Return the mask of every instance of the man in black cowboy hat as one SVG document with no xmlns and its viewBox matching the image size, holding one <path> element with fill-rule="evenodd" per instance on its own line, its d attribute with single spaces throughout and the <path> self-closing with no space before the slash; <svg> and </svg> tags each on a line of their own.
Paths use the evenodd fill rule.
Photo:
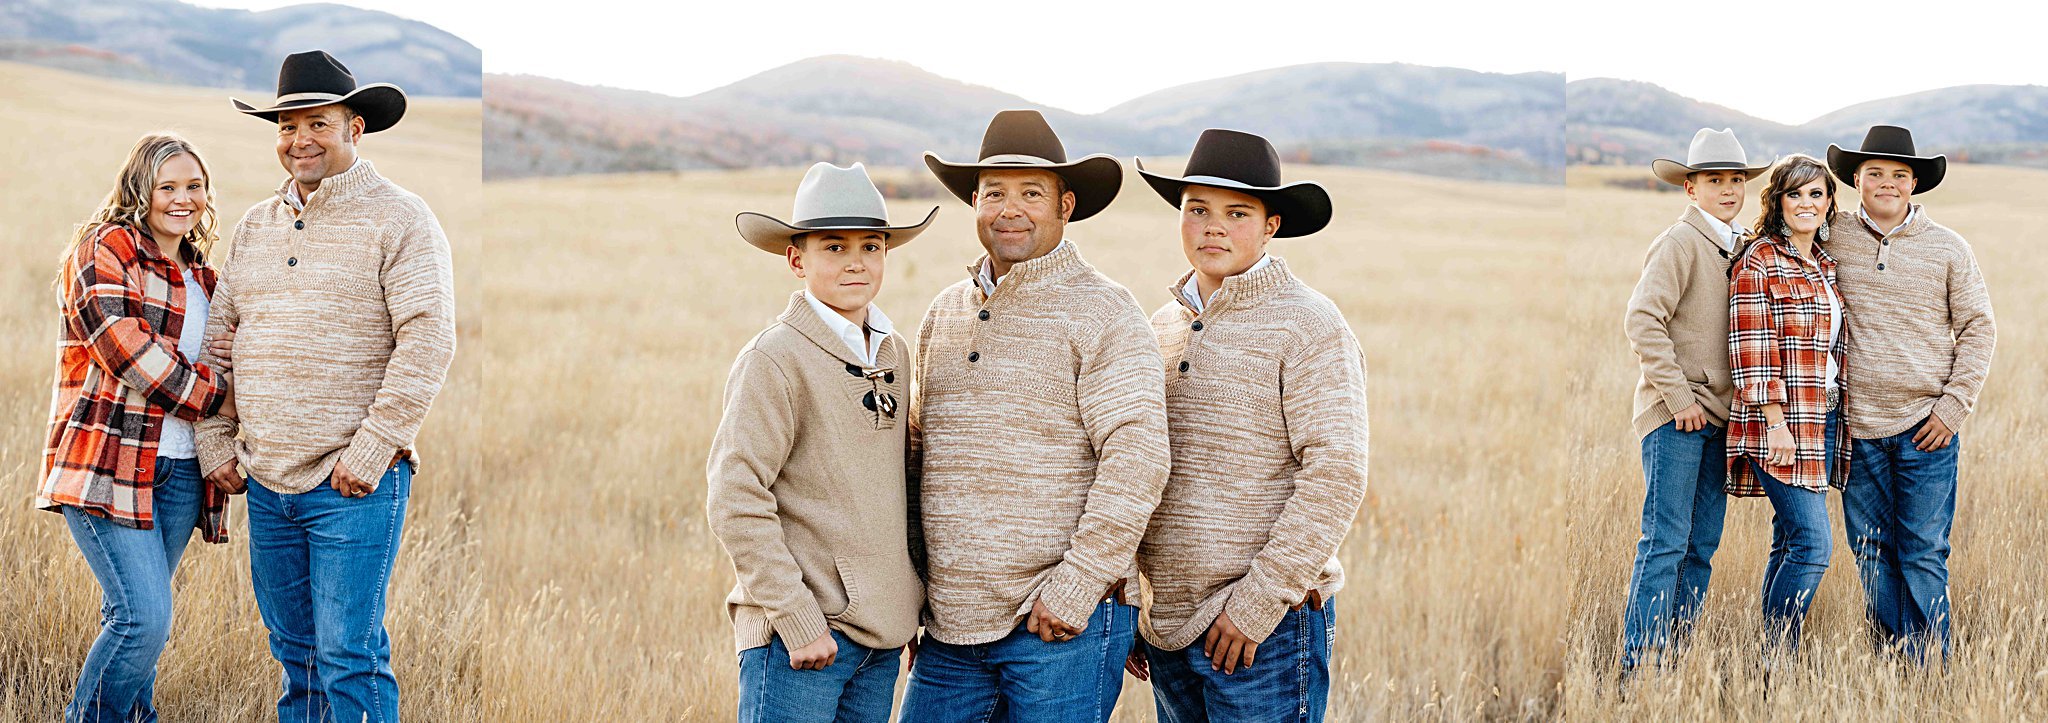
<svg viewBox="0 0 2048 723">
<path fill-rule="evenodd" d="M 1121 166 L 1102 154 L 1068 162 L 1062 143 L 1035 111 L 1004 111 L 991 120 L 977 162 L 951 163 L 927 153 L 926 164 L 948 189 L 976 209 L 976 229 L 986 254 L 967 270 L 968 277 L 940 292 L 922 323 L 911 413 L 911 454 L 921 456 L 921 515 L 927 589 L 926 633 L 915 658 L 904 705 L 903 721 L 985 720 L 1000 710 L 1012 721 L 1073 720 L 1078 710 L 1106 720 L 1121 688 L 1121 666 L 1134 640 L 1135 609 L 1126 603 L 1136 548 L 1164 483 L 1168 462 L 1160 355 L 1132 293 L 1094 270 L 1065 235 L 1066 226 L 1103 210 L 1120 187 Z"/>
<path fill-rule="evenodd" d="M 1344 571 L 1336 556 L 1366 491 L 1368 432 L 1364 358 L 1338 306 L 1293 275 L 1286 261 L 1266 253 L 1271 239 L 1307 236 L 1323 228 L 1333 215 L 1329 194 L 1315 182 L 1281 183 L 1280 157 L 1266 138 L 1213 128 L 1202 133 L 1181 176 L 1138 171 L 1167 204 L 1180 209 L 1179 237 L 1192 269 L 1168 290 L 1175 298 L 1151 316 L 1167 373 L 1166 400 L 1173 463 L 1169 480 L 1137 557 L 1149 591 L 1143 651 L 1133 651 L 1129 669 L 1152 684 L 1160 720 L 1173 721 L 1321 720 L 1328 697 L 1333 596 L 1344 586 Z"/>
<path fill-rule="evenodd" d="M 209 482 L 228 491 L 248 490 L 252 579 L 273 655 L 284 669 L 284 690 L 276 706 L 280 720 L 397 721 L 398 692 L 382 618 L 414 468 L 412 444 L 452 361 L 455 342 L 451 261 L 448 241 L 426 202 L 379 175 L 356 151 L 363 135 L 391 128 L 405 113 L 404 92 L 387 84 L 358 85 L 344 66 L 323 51 L 289 55 L 280 72 L 276 102 L 265 108 L 234 100 L 237 110 L 276 124 L 278 158 L 290 176 L 273 197 L 253 206 L 241 220 L 223 270 L 206 337 L 213 339 L 236 327 L 231 341 L 209 347 L 201 363 L 233 365 L 241 389 L 271 391 L 241 396 L 239 421 L 215 417 L 197 426 L 197 446 Z"/>
<path fill-rule="evenodd" d="M 1956 497 L 1960 434 L 1989 373 L 1996 335 L 1990 300 L 1972 249 L 1959 234 L 1930 220 L 1912 197 L 1932 190 L 1945 178 L 1946 156 L 1918 156 L 1909 130 L 1895 126 L 1872 126 L 1858 150 L 1829 147 L 1828 162 L 1838 179 L 1859 189 L 1860 209 L 1836 213 L 1824 247 L 1837 262 L 1841 291 L 1847 304 L 1847 359 L 1855 382 L 1843 399 L 1844 418 L 1853 441 L 1849 481 L 1843 496 L 1846 529 L 1866 593 L 1866 612 L 1884 644 L 1903 643 L 1908 654 L 1920 658 L 1936 638 L 1946 655 L 1949 621 L 1947 558 Z"/>
</svg>

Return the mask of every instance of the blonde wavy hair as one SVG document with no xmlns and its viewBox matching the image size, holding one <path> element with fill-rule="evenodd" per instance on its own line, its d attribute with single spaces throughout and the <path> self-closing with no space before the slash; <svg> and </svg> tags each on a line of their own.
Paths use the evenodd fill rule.
<svg viewBox="0 0 2048 723">
<path fill-rule="evenodd" d="M 124 225 L 144 234 L 149 232 L 147 221 L 157 174 L 165 163 L 181 155 L 189 155 L 199 165 L 204 183 L 206 206 L 198 222 L 181 240 L 192 244 L 202 255 L 208 253 L 217 238 L 217 213 L 210 171 L 195 147 L 182 137 L 170 132 L 157 132 L 143 135 L 130 151 L 117 177 L 113 188 L 87 220 L 77 226 L 59 259 L 59 271 L 54 283 L 60 293 L 67 281 L 63 276 L 62 265 L 77 252 L 78 246 L 108 224 Z"/>
</svg>

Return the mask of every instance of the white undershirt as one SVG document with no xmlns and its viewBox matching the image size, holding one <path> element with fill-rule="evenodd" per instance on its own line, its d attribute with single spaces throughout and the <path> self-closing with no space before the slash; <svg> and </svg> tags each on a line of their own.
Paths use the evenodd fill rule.
<svg viewBox="0 0 2048 723">
<path fill-rule="evenodd" d="M 188 361 L 196 363 L 203 346 L 203 334 L 210 308 L 210 304 L 196 275 L 188 269 L 185 273 L 185 314 L 182 321 L 182 328 L 177 331 L 179 338 L 177 349 Z M 166 412 L 158 447 L 158 457 L 174 459 L 192 459 L 196 457 L 193 424 Z"/>
<path fill-rule="evenodd" d="M 1828 282 L 1822 273 L 1821 282 L 1830 309 L 1830 326 L 1828 338 L 1832 347 L 1838 338 L 1841 331 L 1843 320 L 1843 311 L 1841 301 L 1833 285 Z M 1830 350 L 1823 350 L 1826 355 L 1825 388 L 1829 390 L 1839 389 L 1839 378 L 1840 372 L 1835 357 Z"/>
<path fill-rule="evenodd" d="M 1201 313 L 1209 302 L 1213 301 L 1216 295 L 1221 292 L 1222 288 L 1220 284 L 1215 292 L 1212 292 L 1207 300 L 1202 299 L 1199 292 L 1198 277 L 1190 277 L 1188 281 L 1181 289 L 1181 295 L 1197 314 Z M 1264 254 L 1259 261 L 1238 276 L 1253 273 L 1262 269 L 1270 264 L 1272 257 L 1268 254 Z"/>
<path fill-rule="evenodd" d="M 874 367 L 885 336 L 894 333 L 893 324 L 879 308 L 871 304 L 866 307 L 866 330 L 873 333 L 864 333 L 862 326 L 856 325 L 806 291 L 804 295 L 813 310 L 866 367 Z"/>
<path fill-rule="evenodd" d="M 1746 230 L 1721 221 L 1695 204 L 1695 208 L 1700 210 L 1701 214 L 1718 234 L 1716 239 L 1724 251 L 1733 251 L 1735 238 L 1749 234 Z"/>
</svg>

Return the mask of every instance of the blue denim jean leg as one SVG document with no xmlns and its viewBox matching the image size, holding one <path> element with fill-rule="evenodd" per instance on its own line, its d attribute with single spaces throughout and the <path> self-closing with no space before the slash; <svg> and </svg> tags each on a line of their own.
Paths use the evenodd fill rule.
<svg viewBox="0 0 2048 723">
<path fill-rule="evenodd" d="M 327 483 L 300 494 L 278 494 L 252 480 L 248 482 L 251 569 L 255 595 L 273 655 L 283 668 L 283 691 L 276 704 L 281 721 L 367 721 L 382 723 L 398 720 L 398 686 L 390 665 L 390 641 L 383 622 L 388 584 L 398 548 L 414 465 L 405 461 L 386 471 L 371 494 L 360 498 L 345 498 Z"/>
<path fill-rule="evenodd" d="M 196 460 L 157 458 L 152 496 L 152 529 L 144 530 L 120 525 L 69 506 L 62 508 L 70 532 L 102 589 L 101 627 L 81 669 L 72 699 L 63 713 L 66 722 L 156 721 L 153 697 L 157 661 L 169 638 L 173 607 L 171 579 L 197 523 L 202 504 L 203 484 Z"/>
<path fill-rule="evenodd" d="M 1306 606 L 1287 613 L 1269 636 L 1257 646 L 1253 665 L 1228 674 L 1214 669 L 1199 640 L 1182 650 L 1165 650 L 1147 645 L 1157 717 L 1161 723 L 1312 723 L 1324 720 L 1330 683 L 1329 672 L 1336 615 L 1331 601 L 1326 600 L 1320 611 Z"/>
<path fill-rule="evenodd" d="M 1767 637 L 1781 641 L 1788 649 L 1796 650 L 1801 636 L 1803 621 L 1824 576 L 1832 551 L 1832 532 L 1828 517 L 1825 492 L 1790 486 L 1771 475 L 1752 458 L 1751 463 L 1773 507 L 1772 541 L 1762 586 L 1762 609 Z M 1839 412 L 1830 411 L 1825 422 L 1824 469 L 1832 469 L 1837 446 L 1835 438 L 1839 423 Z"/>
<path fill-rule="evenodd" d="M 1947 655 L 1950 624 L 1947 564 L 1957 491 L 1958 461 L 1962 437 L 1958 434 L 1945 449 L 1926 451 L 1917 450 L 1912 440 L 1921 425 L 1917 424 L 1912 429 L 1889 437 L 1856 441 L 1848 488 L 1844 495 L 1845 526 L 1866 596 L 1866 614 L 1882 645 L 1903 644 L 1906 654 L 1918 660 L 1934 647 Z"/>
<path fill-rule="evenodd" d="M 1652 652 L 1668 648 L 1675 632 L 1681 631 L 1695 619 L 1710 582 L 1713 557 L 1722 536 L 1726 499 L 1723 488 L 1726 477 L 1726 429 L 1709 424 L 1693 432 L 1679 432 L 1675 422 L 1668 422 L 1642 439 L 1642 457 L 1646 486 L 1639 541 L 1624 616 L 1623 668 L 1633 668 Z"/>
<path fill-rule="evenodd" d="M 1027 631 L 1022 622 L 1001 640 L 973 645 L 948 645 L 925 634 L 912 669 L 900 720 L 904 723 L 955 723 L 1001 721 L 1012 723 L 1104 723 L 1109 719 L 1121 690 L 1124 664 L 1135 641 L 1136 608 L 1109 599 L 1097 605 L 1085 630 L 1070 640 L 1047 643 Z"/>
<path fill-rule="evenodd" d="M 740 667 L 738 723 L 887 723 L 890 718 L 902 648 L 874 649 L 859 645 L 835 629 L 829 633 L 839 648 L 832 665 L 822 670 L 795 670 L 790 667 L 789 651 L 779 635 L 772 638 L 770 644 L 739 652 Z"/>
</svg>

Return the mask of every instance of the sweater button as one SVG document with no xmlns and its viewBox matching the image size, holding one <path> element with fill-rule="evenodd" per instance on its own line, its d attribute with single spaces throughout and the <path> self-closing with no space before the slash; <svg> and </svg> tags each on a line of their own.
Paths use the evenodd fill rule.
<svg viewBox="0 0 2048 723">
<path fill-rule="evenodd" d="M 294 228 L 297 230 L 303 230 L 304 226 L 303 220 L 296 220 L 294 223 Z"/>
<path fill-rule="evenodd" d="M 1185 361 L 1181 361 L 1178 366 L 1178 370 L 1183 373 L 1187 372 L 1189 370 L 1190 366 L 1189 362 Z"/>
<path fill-rule="evenodd" d="M 970 352 L 968 356 L 968 361 L 971 363 L 978 362 L 979 356 L 978 350 L 974 352 Z"/>
<path fill-rule="evenodd" d="M 1877 265 L 1877 269 L 1880 270 L 1884 270 L 1885 268 L 1885 264 L 1881 263 Z"/>
<path fill-rule="evenodd" d="M 1198 320 L 1193 323 L 1191 327 L 1193 331 L 1201 331 L 1204 327 L 1204 323 Z"/>
<path fill-rule="evenodd" d="M 987 321 L 990 317 L 990 313 L 985 309 L 979 311 L 978 316 L 979 320 L 983 321 Z"/>
<path fill-rule="evenodd" d="M 292 257 L 288 258 L 287 265 L 290 266 L 296 266 L 296 257 Z"/>
</svg>

